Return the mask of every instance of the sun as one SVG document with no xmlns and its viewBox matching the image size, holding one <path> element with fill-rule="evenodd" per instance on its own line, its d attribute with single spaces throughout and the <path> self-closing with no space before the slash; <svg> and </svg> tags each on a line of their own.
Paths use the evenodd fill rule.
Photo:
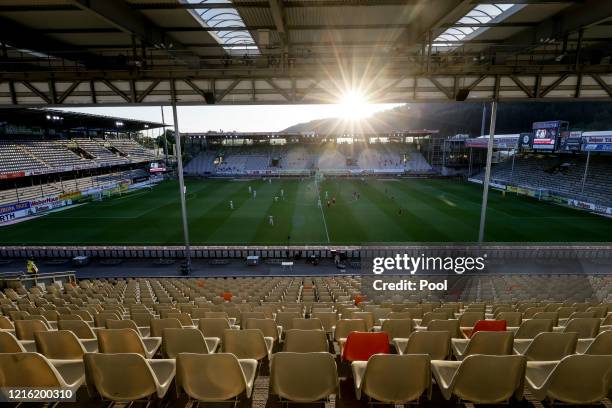
<svg viewBox="0 0 612 408">
<path fill-rule="evenodd" d="M 343 94 L 339 101 L 338 106 L 340 110 L 340 114 L 344 119 L 351 120 L 356 120 L 366 118 L 374 113 L 374 106 L 370 104 L 364 94 L 356 90 L 349 90 Z"/>
</svg>

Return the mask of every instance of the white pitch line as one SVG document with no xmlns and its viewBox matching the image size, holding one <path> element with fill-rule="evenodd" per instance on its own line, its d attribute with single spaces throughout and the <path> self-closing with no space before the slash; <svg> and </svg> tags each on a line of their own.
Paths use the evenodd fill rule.
<svg viewBox="0 0 612 408">
<path fill-rule="evenodd" d="M 330 239 L 325 217 L 323 209 L 323 205 L 322 205 L 320 206 L 319 206 L 321 213 L 324 226 L 327 239 L 327 242 L 330 243 Z M 317 191 L 318 201 L 322 203 L 320 196 L 319 186 L 315 175 L 315 187 Z"/>
</svg>

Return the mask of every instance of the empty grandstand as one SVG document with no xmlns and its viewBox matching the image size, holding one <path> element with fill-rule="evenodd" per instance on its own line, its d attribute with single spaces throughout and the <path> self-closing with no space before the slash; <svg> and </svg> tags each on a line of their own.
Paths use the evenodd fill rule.
<svg viewBox="0 0 612 408">
<path fill-rule="evenodd" d="M 31 216 L 56 208 L 75 204 L 81 200 L 98 198 L 103 191 L 108 196 L 112 191 L 127 190 L 128 186 L 149 180 L 151 163 L 158 163 L 161 159 L 157 151 L 144 147 L 133 138 L 137 132 L 162 126 L 154 123 L 61 111 L 30 109 L 1 109 L 0 114 L 0 206 L 3 210 L 1 222 L 14 222 L 20 218 Z"/>
<path fill-rule="evenodd" d="M 363 174 L 434 174 L 433 168 L 414 144 L 404 142 L 398 137 L 393 143 L 367 143 L 363 142 L 346 144 L 335 142 L 327 142 L 313 143 L 312 138 L 305 142 L 284 143 L 281 145 L 273 144 L 245 145 L 238 147 L 211 145 L 208 150 L 199 152 L 185 167 L 185 174 L 193 176 L 225 176 L 272 175 L 308 175 L 317 172 L 328 175 Z M 282 134 L 275 134 L 272 140 L 285 142 L 289 138 Z M 234 138 L 242 135 L 233 135 Z"/>
<path fill-rule="evenodd" d="M 492 167 L 492 181 L 501 185 L 513 185 L 532 189 L 546 195 L 554 193 L 568 197 L 573 197 L 589 200 L 598 205 L 612 207 L 612 161 L 608 156 L 590 157 L 589 168 L 585 179 L 586 157 L 581 156 L 522 154 L 513 159 L 506 160 Z M 481 172 L 476 178 L 482 179 L 483 175 Z"/>
</svg>

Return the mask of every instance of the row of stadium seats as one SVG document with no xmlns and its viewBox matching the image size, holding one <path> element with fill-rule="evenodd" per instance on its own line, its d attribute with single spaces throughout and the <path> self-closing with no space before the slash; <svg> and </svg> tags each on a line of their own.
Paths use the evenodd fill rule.
<svg viewBox="0 0 612 408">
<path fill-rule="evenodd" d="M 597 204 L 612 206 L 612 161 L 607 157 L 592 156 L 589 161 L 589 168 L 583 191 L 582 186 L 586 164 L 586 159 L 579 157 L 559 157 L 528 154 L 529 155 L 516 155 L 513 168 L 512 160 L 507 160 L 492 167 L 491 179 L 496 182 L 506 184 L 506 183 L 536 189 L 548 190 L 566 195 L 570 197 L 584 197 Z M 476 177 L 481 179 L 485 176 L 483 172 Z"/>
<path fill-rule="evenodd" d="M 97 167 L 101 165 L 108 165 L 132 163 L 155 160 L 156 156 L 154 152 L 143 147 L 133 140 L 127 139 L 113 139 L 101 140 L 82 138 L 63 140 L 21 139 L 16 138 L 8 140 L 0 140 L 0 173 L 7 173 L 23 171 L 61 169 L 71 167 L 80 168 Z M 82 157 L 76 154 L 70 147 L 77 147 L 90 155 L 93 159 Z M 112 147 L 116 152 L 111 151 L 106 147 Z"/>
<path fill-rule="evenodd" d="M 397 304 L 371 302 L 356 293 L 356 278 L 169 279 L 85 280 L 73 285 L 6 289 L 0 301 L 3 314 L 11 317 L 0 319 L 0 368 L 3 387 L 36 387 L 42 381 L 76 390 L 85 385 L 91 395 L 121 403 L 155 396 L 170 403 L 175 397 L 167 393 L 173 382 L 179 394 L 196 401 L 215 402 L 249 398 L 258 389 L 257 401 L 269 397 L 284 402 L 312 402 L 351 397 L 340 393 L 340 381 L 352 383 L 356 399 L 395 404 L 426 400 L 435 390 L 443 399 L 487 403 L 500 403 L 527 398 L 536 403 L 545 399 L 574 404 L 596 403 L 606 398 L 612 389 L 612 303 L 513 302 L 508 304 L 480 302 L 404 302 Z M 251 299 L 237 302 L 233 292 L 251 292 Z M 318 301 L 319 294 L 331 296 L 331 301 Z M 21 375 L 31 369 L 38 375 Z"/>
<path fill-rule="evenodd" d="M 0 205 L 22 202 L 26 202 L 42 198 L 42 197 L 84 190 L 90 188 L 102 188 L 107 185 L 113 184 L 123 180 L 129 180 L 134 178 L 148 176 L 144 170 L 140 170 L 124 171 L 102 176 L 83 177 L 64 180 L 26 187 L 21 187 L 17 189 L 13 188 L 6 190 L 0 190 Z"/>
</svg>

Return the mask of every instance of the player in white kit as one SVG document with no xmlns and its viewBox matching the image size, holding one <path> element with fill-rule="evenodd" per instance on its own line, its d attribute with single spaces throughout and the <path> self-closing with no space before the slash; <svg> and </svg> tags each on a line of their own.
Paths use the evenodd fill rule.
<svg viewBox="0 0 612 408">
<path fill-rule="evenodd" d="M 270 215 L 269 218 L 269 224 L 270 226 L 274 226 L 274 220 L 272 215 Z"/>
<path fill-rule="evenodd" d="M 233 200 L 230 200 L 229 205 L 231 210 L 234 210 L 234 207 Z"/>
</svg>

